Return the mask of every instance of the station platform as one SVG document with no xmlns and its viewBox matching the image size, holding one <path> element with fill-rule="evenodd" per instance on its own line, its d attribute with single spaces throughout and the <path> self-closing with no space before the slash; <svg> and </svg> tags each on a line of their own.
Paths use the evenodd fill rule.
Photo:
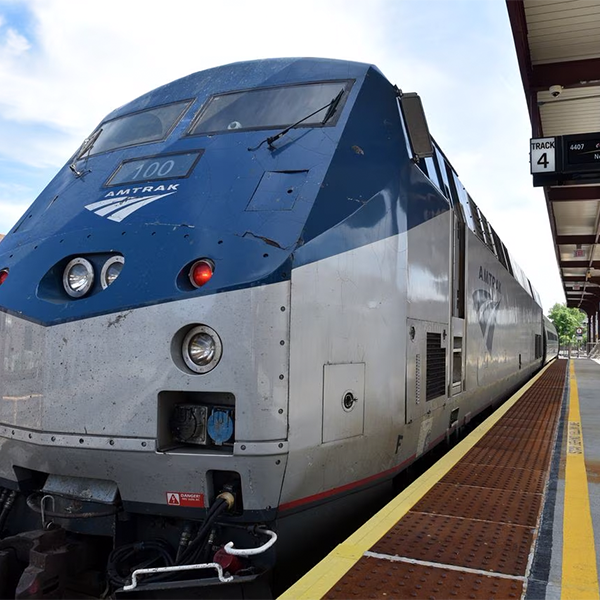
<svg viewBox="0 0 600 600">
<path fill-rule="evenodd" d="M 416 598 L 431 599 L 450 598 L 599 599 L 597 548 L 600 542 L 600 363 L 587 359 L 559 359 L 547 366 L 475 430 L 284 593 L 280 600 L 371 598 Z"/>
</svg>

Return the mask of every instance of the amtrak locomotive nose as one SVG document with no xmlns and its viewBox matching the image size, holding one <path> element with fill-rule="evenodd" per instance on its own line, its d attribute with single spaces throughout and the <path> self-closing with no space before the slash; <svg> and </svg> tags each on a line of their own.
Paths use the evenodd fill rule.
<svg viewBox="0 0 600 600">
<path fill-rule="evenodd" d="M 260 586 L 277 560 L 308 541 L 302 532 L 355 509 L 415 459 L 536 371 L 547 355 L 550 324 L 543 325 L 539 298 L 430 138 L 417 95 L 401 93 L 372 65 L 321 59 L 275 59 L 232 64 L 197 73 L 156 89 L 113 112 L 98 125 L 0 244 L 0 588 L 4 596 L 158 593 L 164 588 L 203 587 L 202 596 L 227 585 Z M 38 568 L 40 554 L 55 557 Z"/>
</svg>

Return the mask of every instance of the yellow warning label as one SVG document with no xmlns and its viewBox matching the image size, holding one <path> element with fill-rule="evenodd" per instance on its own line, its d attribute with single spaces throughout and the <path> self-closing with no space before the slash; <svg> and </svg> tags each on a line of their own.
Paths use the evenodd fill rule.
<svg viewBox="0 0 600 600">
<path fill-rule="evenodd" d="M 582 436 L 580 423 L 575 421 L 569 421 L 568 426 L 568 435 L 567 446 L 569 454 L 583 454 L 583 449 Z"/>
</svg>

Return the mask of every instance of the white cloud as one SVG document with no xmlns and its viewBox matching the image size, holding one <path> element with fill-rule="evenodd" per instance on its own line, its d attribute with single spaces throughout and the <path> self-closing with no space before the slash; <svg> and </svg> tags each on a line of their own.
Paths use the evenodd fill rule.
<svg viewBox="0 0 600 600">
<path fill-rule="evenodd" d="M 11 198 L 5 199 L 7 200 L 0 199 L 0 221 L 5 222 L 16 223 L 17 221 L 23 214 L 31 202 L 18 202 Z M 6 229 L 7 233 L 8 229 Z"/>
<path fill-rule="evenodd" d="M 30 167 L 35 170 L 50 168 L 55 171 L 57 167 L 62 165 L 73 153 L 76 149 L 75 137 L 66 135 L 62 132 L 54 130 L 49 130 L 39 127 L 25 127 L 17 128 L 0 120 L 0 124 L 7 134 L 0 136 L 0 157 L 7 157 L 13 162 Z"/>
<path fill-rule="evenodd" d="M 157 86 L 195 71 L 228 62 L 281 55 L 344 55 L 344 58 L 367 60 L 373 45 L 363 33 L 364 26 L 377 35 L 377 23 L 373 17 L 380 2 L 372 3 L 306 0 L 301 9 L 291 12 L 287 4 L 273 0 L 251 3 L 240 0 L 211 3 L 174 0 L 158 8 L 152 5 L 110 0 L 85 2 L 85 9 L 73 10 L 72 3 L 32 0 L 28 4 L 35 16 L 36 48 L 9 65 L 2 73 L 3 84 L 0 88 L 0 101 L 11 118 L 23 121 L 41 121 L 84 135 L 110 110 Z M 339 40 L 347 36 L 349 40 L 340 49 Z"/>
<path fill-rule="evenodd" d="M 14 224 L 21 216 L 35 198 L 35 192 L 26 186 L 17 184 L 6 184 L 0 183 L 0 223 L 9 223 Z M 8 228 L 4 229 L 0 229 L 0 233 L 6 233 Z"/>
<path fill-rule="evenodd" d="M 0 53 L 9 57 L 11 56 L 18 57 L 27 51 L 30 47 L 30 45 L 26 38 L 21 35 L 13 29 L 9 28 L 6 34 L 6 38 L 2 47 Z"/>
</svg>

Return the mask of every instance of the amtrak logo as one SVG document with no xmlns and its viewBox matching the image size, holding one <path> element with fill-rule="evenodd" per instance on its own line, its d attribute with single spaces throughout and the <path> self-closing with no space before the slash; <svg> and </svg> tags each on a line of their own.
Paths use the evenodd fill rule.
<svg viewBox="0 0 600 600">
<path fill-rule="evenodd" d="M 85 206 L 86 209 L 91 211 L 100 216 L 116 222 L 120 222 L 133 213 L 143 207 L 158 200 L 176 193 L 179 183 L 166 186 L 162 185 L 156 186 L 147 186 L 130 188 L 122 190 L 108 192 L 104 199 Z M 156 192 L 166 192 L 156 194 Z M 140 191 L 141 195 L 137 195 Z"/>
<path fill-rule="evenodd" d="M 487 350 L 491 356 L 498 308 L 501 302 L 501 283 L 491 272 L 480 266 L 479 273 L 479 279 L 490 286 L 491 292 L 486 289 L 478 289 L 473 294 L 474 307 L 477 313 L 479 323 Z M 500 299 L 497 299 L 499 295 Z"/>
<path fill-rule="evenodd" d="M 483 337 L 488 351 L 491 355 L 492 350 L 497 311 L 500 301 L 494 301 L 491 295 L 487 290 L 480 289 L 473 292 L 473 299 Z"/>
</svg>

